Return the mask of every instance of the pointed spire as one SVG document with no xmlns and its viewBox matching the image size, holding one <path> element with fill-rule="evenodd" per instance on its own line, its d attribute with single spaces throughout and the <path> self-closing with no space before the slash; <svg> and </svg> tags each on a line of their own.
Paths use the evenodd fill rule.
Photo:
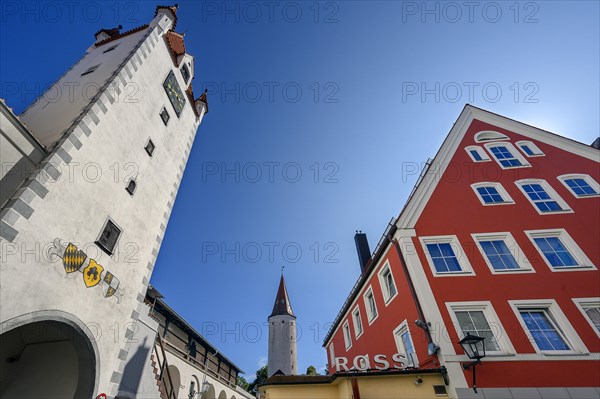
<svg viewBox="0 0 600 399">
<path fill-rule="evenodd" d="M 269 317 L 280 315 L 289 315 L 295 317 L 291 305 L 288 295 L 283 274 L 283 270 L 277 294 L 272 313 Z"/>
</svg>

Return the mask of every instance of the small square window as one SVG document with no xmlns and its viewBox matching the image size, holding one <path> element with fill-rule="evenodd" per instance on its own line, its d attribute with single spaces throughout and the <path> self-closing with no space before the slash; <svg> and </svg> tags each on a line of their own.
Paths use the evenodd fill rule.
<svg viewBox="0 0 600 399">
<path fill-rule="evenodd" d="M 154 152 L 155 148 L 155 146 L 151 139 L 149 140 L 145 147 L 145 151 L 147 152 L 149 156 L 152 156 Z"/>
<path fill-rule="evenodd" d="M 126 187 L 126 190 L 132 197 L 136 189 L 137 184 L 136 183 L 134 179 L 130 180 Z"/>
<path fill-rule="evenodd" d="M 187 66 L 187 64 L 184 64 L 181 69 L 181 73 L 185 83 L 187 84 L 190 78 L 190 72 Z"/>
<path fill-rule="evenodd" d="M 121 233 L 121 231 L 112 220 L 108 219 L 104 227 L 100 236 L 95 243 L 105 252 L 111 256 L 114 251 L 115 247 Z"/>
<path fill-rule="evenodd" d="M 84 76 L 92 73 L 98 68 L 100 64 L 96 65 L 91 67 L 81 74 L 81 76 Z"/>
<path fill-rule="evenodd" d="M 459 275 L 473 275 L 475 274 L 456 236 L 435 236 L 433 237 L 421 237 L 420 240 L 423 246 L 427 258 L 433 273 L 436 277 Z"/>
<path fill-rule="evenodd" d="M 544 154 L 533 142 L 527 141 L 520 141 L 515 144 L 525 153 L 526 156 L 531 157 L 544 156 Z"/>
<path fill-rule="evenodd" d="M 163 107 L 160 113 L 161 120 L 162 120 L 165 126 L 167 126 L 170 116 L 168 112 L 165 107 Z"/>
<path fill-rule="evenodd" d="M 479 162 L 490 161 L 490 159 L 482 147 L 478 146 L 469 146 L 465 148 L 468 154 L 474 162 Z"/>
</svg>

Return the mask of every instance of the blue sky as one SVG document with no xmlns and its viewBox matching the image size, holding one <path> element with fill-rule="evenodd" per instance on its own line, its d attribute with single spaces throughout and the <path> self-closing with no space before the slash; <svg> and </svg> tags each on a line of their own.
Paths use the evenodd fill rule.
<svg viewBox="0 0 600 399">
<path fill-rule="evenodd" d="M 312 364 L 321 369 L 327 360 L 321 344 L 327 330 L 360 273 L 353 240 L 354 230 L 366 231 L 373 250 L 391 217 L 397 216 L 416 179 L 414 169 L 433 156 L 466 102 L 589 144 L 599 135 L 599 3 L 595 1 L 475 2 L 471 10 L 459 2 L 275 2 L 227 2 L 188 2 L 180 1 L 178 31 L 186 33 L 186 47 L 196 60 L 195 91 L 208 87 L 210 111 L 199 129 L 152 279 L 169 304 L 250 375 L 267 360 L 267 331 L 264 325 L 273 305 L 281 268 L 284 264 L 288 289 L 301 332 L 298 344 L 300 370 Z M 27 2 L 7 2 L 1 4 L 0 47 L 1 95 L 18 113 L 84 53 L 98 29 L 122 24 L 126 30 L 148 22 L 153 17 L 155 4 L 150 2 Z"/>
</svg>

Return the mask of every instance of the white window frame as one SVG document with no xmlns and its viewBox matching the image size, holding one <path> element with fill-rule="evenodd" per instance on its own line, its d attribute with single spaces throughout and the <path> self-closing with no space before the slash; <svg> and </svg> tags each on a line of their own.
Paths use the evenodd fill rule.
<svg viewBox="0 0 600 399">
<path fill-rule="evenodd" d="M 517 149 L 509 142 L 504 141 L 502 142 L 497 142 L 485 143 L 484 145 L 492 157 L 502 169 L 515 169 L 527 167 L 532 167 L 529 163 Z M 501 164 L 500 160 L 496 158 L 495 154 L 492 153 L 491 148 L 497 147 L 501 147 L 501 146 L 506 147 L 510 151 L 514 158 L 518 160 L 522 165 L 518 166 L 507 167 Z"/>
<path fill-rule="evenodd" d="M 592 198 L 600 196 L 600 186 L 590 175 L 584 174 L 566 174 L 557 177 L 560 182 L 569 190 L 574 197 L 579 199 Z M 574 179 L 579 178 L 584 180 L 595 190 L 597 194 L 587 195 L 580 195 L 576 194 L 570 186 L 565 181 L 569 179 Z"/>
<path fill-rule="evenodd" d="M 386 261 L 378 273 L 378 277 L 381 288 L 383 295 L 384 301 L 384 305 L 387 307 L 392 300 L 398 295 L 398 290 L 389 261 Z M 384 275 L 386 271 L 389 271 L 396 292 L 392 296 L 388 290 L 387 282 Z"/>
<path fill-rule="evenodd" d="M 347 319 L 343 324 L 342 327 L 342 331 L 344 339 L 345 347 L 346 351 L 352 347 L 352 343 L 351 332 L 349 322 Z"/>
<path fill-rule="evenodd" d="M 410 360 L 408 357 L 407 351 L 401 336 L 403 333 L 407 332 L 410 338 L 414 351 L 414 364 L 406 364 L 407 367 L 419 368 L 419 360 L 416 351 L 415 341 L 413 340 L 413 336 L 409 328 L 407 320 L 404 320 L 400 325 L 393 330 L 393 337 L 397 347 L 398 353 L 403 354 L 408 362 Z"/>
<path fill-rule="evenodd" d="M 516 143 L 517 147 L 521 150 L 526 157 L 536 157 L 545 156 L 545 154 L 541 151 L 537 145 L 530 141 L 519 141 L 517 142 Z M 522 146 L 526 146 L 533 152 L 533 156 L 526 153 Z"/>
<path fill-rule="evenodd" d="M 542 230 L 530 230 L 524 231 L 541 257 L 551 271 L 556 272 L 581 271 L 597 270 L 597 268 L 571 237 L 565 229 L 546 229 Z M 579 266 L 556 268 L 549 262 L 544 254 L 534 241 L 535 238 L 541 238 L 544 237 L 558 237 L 562 243 L 578 263 Z"/>
<path fill-rule="evenodd" d="M 521 179 L 514 182 L 525 197 L 531 204 L 538 214 L 543 215 L 548 215 L 566 213 L 573 213 L 573 211 L 570 207 L 562 198 L 552 187 L 546 180 L 542 179 Z M 539 209 L 534 201 L 529 196 L 522 186 L 527 184 L 538 184 L 542 186 L 542 187 L 551 198 L 551 200 L 556 201 L 562 209 L 558 211 L 544 212 Z"/>
<path fill-rule="evenodd" d="M 491 161 L 490 157 L 488 155 L 485 151 L 481 146 L 466 146 L 465 150 L 473 162 L 477 162 L 478 163 Z M 471 153 L 471 151 L 476 151 L 478 154 L 482 159 L 480 160 L 476 160 Z"/>
<path fill-rule="evenodd" d="M 491 356 L 503 356 L 516 354 L 516 351 L 512 343 L 490 301 L 470 301 L 468 302 L 446 302 L 446 306 L 454 327 L 459 338 L 462 339 L 465 335 L 460 326 L 456 312 L 475 311 L 482 311 L 487 321 L 493 332 L 500 349 L 499 351 L 490 351 L 486 350 L 486 355 Z"/>
<path fill-rule="evenodd" d="M 358 303 L 352 311 L 352 318 L 354 327 L 355 337 L 357 340 L 364 332 L 364 326 L 362 322 L 362 319 L 359 306 L 358 307 Z M 360 332 L 357 327 L 358 326 L 359 326 L 360 324 Z"/>
<path fill-rule="evenodd" d="M 532 300 L 510 300 L 508 301 L 529 341 L 537 353 L 550 356 L 557 355 L 588 354 L 589 352 L 571 324 L 554 299 L 534 299 Z M 547 351 L 540 349 L 528 329 L 520 313 L 521 310 L 541 310 L 545 311 L 548 316 L 564 339 L 571 348 L 570 350 L 555 350 Z"/>
<path fill-rule="evenodd" d="M 475 273 L 464 250 L 462 248 L 456 235 L 447 235 L 443 236 L 433 236 L 419 237 L 423 249 L 434 277 L 445 277 L 468 276 L 474 276 Z M 448 243 L 450 244 L 462 269 L 460 272 L 439 272 L 436 270 L 435 265 L 427 247 L 427 244 L 437 244 Z"/>
<path fill-rule="evenodd" d="M 379 317 L 379 313 L 374 293 L 372 286 L 369 286 L 363 295 L 363 298 L 365 305 L 367 315 L 368 325 L 370 325 Z M 369 292 L 372 296 L 374 305 L 376 311 L 376 315 L 372 315 L 370 306 L 368 298 Z"/>
<path fill-rule="evenodd" d="M 504 188 L 502 184 L 497 182 L 479 182 L 471 185 L 471 187 L 482 204 L 484 206 L 492 206 L 511 205 L 516 204 L 512 198 Z M 501 203 L 486 203 L 479 192 L 478 193 L 477 188 L 486 187 L 490 187 L 490 186 L 496 189 L 502 197 L 504 201 Z"/>
<path fill-rule="evenodd" d="M 475 142 L 480 143 L 482 143 L 496 141 L 510 140 L 510 138 L 503 134 L 495 131 L 487 130 L 485 131 L 481 131 L 475 134 L 474 136 Z"/>
<path fill-rule="evenodd" d="M 536 273 L 530 262 L 525 255 L 510 232 L 491 232 L 489 233 L 473 233 L 471 235 L 479 250 L 482 256 L 489 268 L 492 274 L 511 274 Z M 519 267 L 518 269 L 495 270 L 486 253 L 481 245 L 480 241 L 486 241 L 488 240 L 500 240 L 504 242 L 513 256 Z"/>
<path fill-rule="evenodd" d="M 591 319 L 587 314 L 585 310 L 592 307 L 595 308 L 600 308 L 600 297 L 596 297 L 594 298 L 572 298 L 573 301 L 582 313 L 584 317 L 590 325 L 591 327 L 600 339 L 600 332 Z"/>
</svg>

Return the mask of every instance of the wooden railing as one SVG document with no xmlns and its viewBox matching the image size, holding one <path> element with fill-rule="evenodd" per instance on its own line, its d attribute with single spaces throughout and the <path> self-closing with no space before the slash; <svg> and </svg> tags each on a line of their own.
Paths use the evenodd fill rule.
<svg viewBox="0 0 600 399">
<path fill-rule="evenodd" d="M 159 380 L 165 390 L 167 397 L 166 399 L 177 399 L 177 398 L 168 366 L 166 354 L 161 336 L 158 333 L 156 340 L 158 345 L 154 345 L 153 347 L 159 368 Z M 160 348 L 160 356 L 158 351 L 157 346 Z"/>
</svg>

